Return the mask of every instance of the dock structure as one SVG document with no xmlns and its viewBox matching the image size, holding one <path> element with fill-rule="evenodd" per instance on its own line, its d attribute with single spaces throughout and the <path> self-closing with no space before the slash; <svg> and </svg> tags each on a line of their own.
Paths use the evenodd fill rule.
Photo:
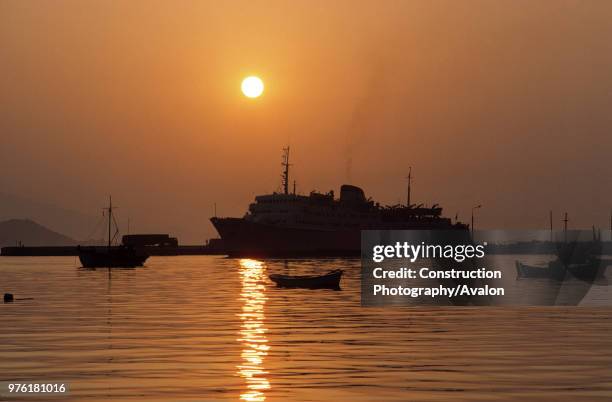
<svg viewBox="0 0 612 402">
<path fill-rule="evenodd" d="M 168 245 L 134 246 L 137 248 L 144 248 L 149 255 L 156 256 L 191 255 L 222 255 L 226 254 L 221 239 L 211 239 L 204 245 L 182 245 L 174 244 Z M 1 256 L 79 256 L 79 246 L 11 246 L 9 247 L 1 247 L 0 252 Z M 105 249 L 108 246 L 98 246 Z"/>
</svg>

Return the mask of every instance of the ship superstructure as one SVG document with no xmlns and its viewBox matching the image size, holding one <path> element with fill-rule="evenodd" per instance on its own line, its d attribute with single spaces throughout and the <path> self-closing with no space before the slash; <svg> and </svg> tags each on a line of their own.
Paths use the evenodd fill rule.
<svg viewBox="0 0 612 402">
<path fill-rule="evenodd" d="M 219 233 L 229 254 L 234 255 L 257 256 L 358 255 L 360 251 L 360 230 L 379 229 L 412 230 L 419 229 L 467 230 L 468 226 L 459 222 L 454 223 L 448 218 L 442 217 L 442 208 L 437 205 L 426 207 L 422 205 L 405 205 L 383 206 L 366 197 L 363 190 L 356 186 L 345 184 L 340 187 L 340 196 L 336 198 L 334 192 L 321 193 L 313 191 L 308 195 L 300 195 L 289 191 L 289 148 L 284 148 L 282 183 L 283 192 L 255 196 L 255 201 L 249 205 L 248 212 L 241 218 L 226 218 L 212 217 L 211 221 Z"/>
</svg>

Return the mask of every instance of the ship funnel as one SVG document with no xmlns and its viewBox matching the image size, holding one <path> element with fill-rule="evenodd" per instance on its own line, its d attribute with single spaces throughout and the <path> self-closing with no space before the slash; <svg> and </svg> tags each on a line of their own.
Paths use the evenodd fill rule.
<svg viewBox="0 0 612 402">
<path fill-rule="evenodd" d="M 340 201 L 348 203 L 365 203 L 366 201 L 365 195 L 363 190 L 356 186 L 346 184 L 341 186 L 340 193 Z"/>
</svg>

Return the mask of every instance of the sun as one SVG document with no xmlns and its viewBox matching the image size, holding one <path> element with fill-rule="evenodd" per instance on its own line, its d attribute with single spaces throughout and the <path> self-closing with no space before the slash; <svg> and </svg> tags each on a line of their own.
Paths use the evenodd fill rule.
<svg viewBox="0 0 612 402">
<path fill-rule="evenodd" d="M 263 81 L 259 78 L 255 76 L 249 76 L 242 81 L 241 88 L 242 91 L 245 96 L 251 98 L 257 98 L 263 93 L 264 87 Z"/>
</svg>

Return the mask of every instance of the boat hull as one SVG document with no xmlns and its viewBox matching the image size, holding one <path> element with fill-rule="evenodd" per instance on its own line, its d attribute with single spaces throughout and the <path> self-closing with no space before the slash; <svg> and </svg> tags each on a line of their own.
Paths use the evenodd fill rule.
<svg viewBox="0 0 612 402">
<path fill-rule="evenodd" d="M 340 290 L 340 282 L 343 271 L 341 270 L 336 270 L 328 273 L 328 274 L 320 276 L 293 276 L 274 274 L 268 276 L 278 287 L 289 288 L 325 289 L 331 289 Z"/>
<path fill-rule="evenodd" d="M 593 259 L 591 261 L 581 264 L 563 264 L 560 260 L 550 261 L 546 267 L 537 267 L 526 265 L 516 260 L 517 277 L 522 278 L 548 278 L 561 281 L 567 278 L 568 273 L 577 279 L 588 282 L 592 282 L 604 276 L 605 266 L 599 260 Z"/>
<path fill-rule="evenodd" d="M 566 267 L 562 264 L 556 261 L 552 261 L 546 266 L 541 267 L 537 266 L 532 266 L 516 261 L 516 269 L 518 278 L 548 278 L 552 279 L 561 280 L 565 279 L 566 275 Z"/>
<path fill-rule="evenodd" d="M 134 249 L 125 248 L 107 249 L 102 250 L 97 248 L 92 248 L 90 249 L 81 249 L 79 252 L 79 260 L 84 268 L 130 268 L 143 266 L 148 257 L 148 255 L 136 252 Z"/>
</svg>

